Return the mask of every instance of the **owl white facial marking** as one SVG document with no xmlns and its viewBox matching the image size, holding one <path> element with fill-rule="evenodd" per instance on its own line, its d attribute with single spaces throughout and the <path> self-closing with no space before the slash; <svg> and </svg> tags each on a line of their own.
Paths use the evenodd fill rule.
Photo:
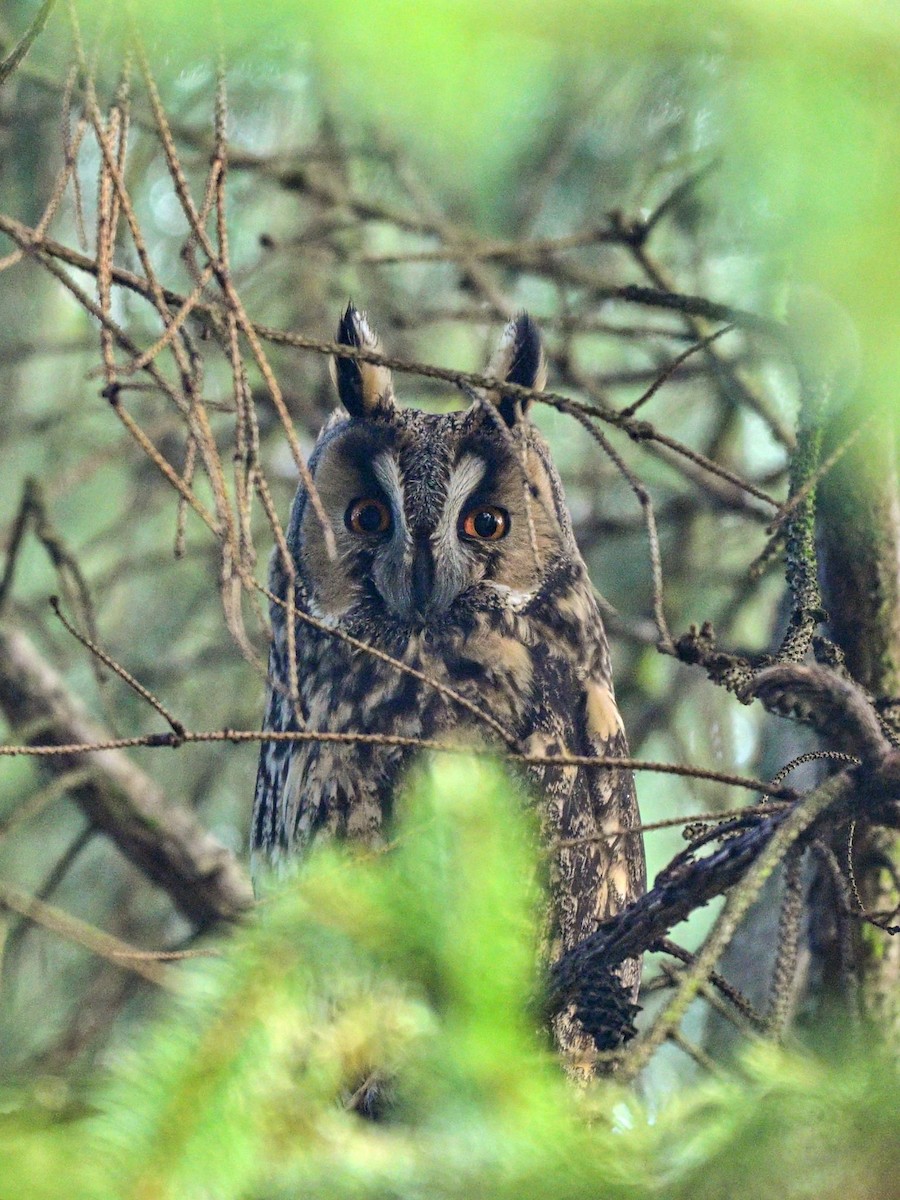
<svg viewBox="0 0 900 1200">
<path fill-rule="evenodd" d="M 458 539 L 457 524 L 462 507 L 484 478 L 488 466 L 482 458 L 472 454 L 465 454 L 450 472 L 448 480 L 443 510 L 433 539 L 436 552 L 453 553 Z"/>
<path fill-rule="evenodd" d="M 391 508 L 394 521 L 398 528 L 402 529 L 407 540 L 408 533 L 404 508 L 404 493 L 402 479 L 397 461 L 391 453 L 384 451 L 375 456 L 372 463 L 373 472 L 378 482 L 383 489 Z"/>
</svg>

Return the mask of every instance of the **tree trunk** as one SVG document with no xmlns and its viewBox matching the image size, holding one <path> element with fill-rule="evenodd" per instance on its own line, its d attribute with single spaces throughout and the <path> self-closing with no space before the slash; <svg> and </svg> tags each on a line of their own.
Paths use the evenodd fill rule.
<svg viewBox="0 0 900 1200">
<path fill-rule="evenodd" d="M 818 516 L 822 586 L 831 637 L 843 651 L 850 674 L 874 696 L 888 725 L 896 731 L 891 739 L 900 744 L 900 488 L 898 484 L 896 430 L 887 415 L 870 425 L 820 484 Z M 854 918 L 849 933 L 850 962 L 863 1013 L 890 1040 L 900 1038 L 900 940 Z M 855 885 L 854 908 L 861 904 L 868 914 L 891 914 L 899 901 L 894 872 L 900 869 L 900 836 L 859 822 L 853 832 L 851 851 L 846 838 L 833 848 L 845 871 L 851 852 Z M 829 936 L 819 940 L 825 991 L 833 991 L 844 954 Z M 861 420 L 859 412 L 845 411 L 829 434 L 828 454 Z M 825 919 L 818 927 L 828 932 L 840 923 Z M 886 923 L 898 924 L 895 914 Z"/>
</svg>

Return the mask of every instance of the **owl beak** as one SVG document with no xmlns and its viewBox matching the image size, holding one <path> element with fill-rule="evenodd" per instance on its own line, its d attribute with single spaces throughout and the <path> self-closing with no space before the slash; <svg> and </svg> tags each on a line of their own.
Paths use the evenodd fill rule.
<svg viewBox="0 0 900 1200">
<path fill-rule="evenodd" d="M 433 609 L 435 576 L 435 565 L 432 544 L 427 534 L 418 534 L 415 540 L 410 579 L 411 609 L 414 614 L 421 617 L 426 615 Z"/>
</svg>

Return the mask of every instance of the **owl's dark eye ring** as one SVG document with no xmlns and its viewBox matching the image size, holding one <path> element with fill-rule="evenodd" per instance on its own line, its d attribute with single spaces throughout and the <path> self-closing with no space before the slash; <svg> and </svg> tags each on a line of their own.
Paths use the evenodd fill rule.
<svg viewBox="0 0 900 1200">
<path fill-rule="evenodd" d="M 498 541 L 508 534 L 510 524 L 509 513 L 505 509 L 495 506 L 475 505 L 461 515 L 458 527 L 460 536 L 477 541 Z"/>
<path fill-rule="evenodd" d="M 345 514 L 345 523 L 348 529 L 357 535 L 371 537 L 386 533 L 391 527 L 391 515 L 388 506 L 381 500 L 371 497 L 355 499 L 348 507 Z"/>
</svg>

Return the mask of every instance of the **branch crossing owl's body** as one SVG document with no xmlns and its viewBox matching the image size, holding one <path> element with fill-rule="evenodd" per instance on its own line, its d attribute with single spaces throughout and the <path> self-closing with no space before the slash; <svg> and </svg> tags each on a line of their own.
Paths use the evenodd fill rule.
<svg viewBox="0 0 900 1200">
<path fill-rule="evenodd" d="M 318 493 L 337 540 L 337 556 L 329 555 L 320 518 L 301 485 L 286 534 L 293 567 L 274 556 L 271 575 L 273 636 L 265 729 L 350 732 L 453 742 L 498 741 L 498 723 L 509 742 L 529 756 L 628 754 L 612 686 L 608 644 L 590 580 L 575 543 L 561 484 L 545 441 L 511 398 L 477 394 L 468 410 L 435 415 L 397 407 L 388 370 L 342 357 L 335 366 L 342 406 L 323 429 L 309 464 Z M 572 947 L 644 890 L 641 836 L 622 834 L 639 821 L 631 773 L 617 769 L 538 765 L 529 767 L 551 856 L 551 958 Z M 390 819 L 395 793 L 415 751 L 409 747 L 325 741 L 263 743 L 251 834 L 254 852 L 275 860 L 299 852 L 322 835 L 378 844 Z M 544 371 L 539 335 L 524 313 L 508 326 L 488 370 L 497 379 L 541 388 Z M 293 573 L 296 607 L 318 623 L 296 622 L 296 661 L 300 711 L 290 693 L 285 600 Z M 349 307 L 339 326 L 338 341 L 369 350 L 378 345 L 363 317 Z M 571 1056 L 589 1048 L 571 1013 L 556 1020 L 556 1039 Z M 621 980 L 635 994 L 640 964 L 631 960 L 622 967 Z M 380 656 L 353 645 L 349 638 L 373 647 Z"/>
</svg>

